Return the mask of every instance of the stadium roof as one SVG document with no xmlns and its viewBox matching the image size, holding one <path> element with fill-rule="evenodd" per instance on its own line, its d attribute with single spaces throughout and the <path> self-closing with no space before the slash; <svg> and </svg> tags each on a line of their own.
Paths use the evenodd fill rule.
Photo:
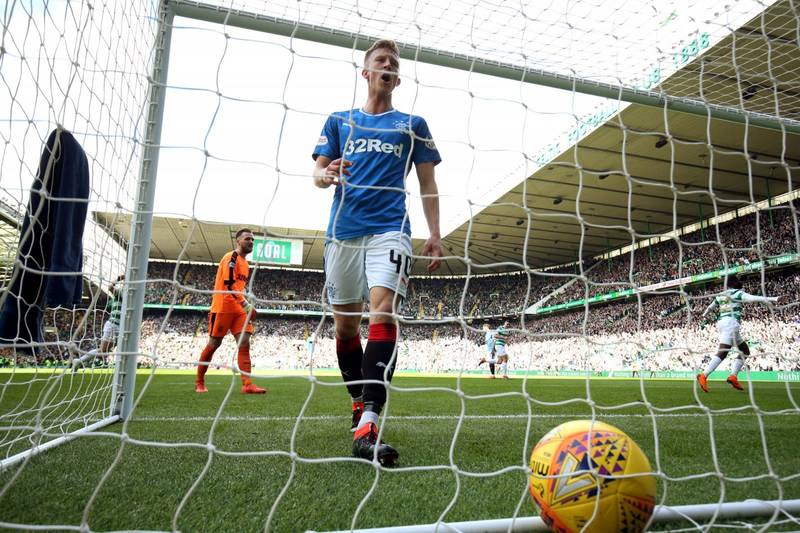
<svg viewBox="0 0 800 533">
<path fill-rule="evenodd" d="M 17 211 L 3 201 L 0 201 L 0 283 L 4 285 L 11 272 L 16 255 L 16 251 L 18 247 L 19 232 L 21 224 Z"/>
<path fill-rule="evenodd" d="M 790 184 L 800 180 L 800 134 L 636 104 L 632 104 L 616 115 L 603 118 L 602 125 L 576 143 L 549 155 L 552 160 L 525 180 L 443 238 L 448 258 L 440 274 L 484 273 L 519 270 L 524 264 L 536 269 L 587 258 L 721 214 L 788 191 Z M 800 57 L 791 2 L 779 2 L 671 76 L 659 87 L 665 94 L 800 121 Z M 151 258 L 215 262 L 233 246 L 233 235 L 239 226 L 163 217 L 154 217 Z M 304 239 L 303 268 L 322 269 L 324 232 L 275 227 L 265 228 L 268 235 Z M 123 243 L 127 240 L 131 218 L 111 213 L 95 213 L 95 219 Z M 415 274 L 424 274 L 424 262 L 416 261 Z M 414 240 L 415 253 L 420 253 L 423 241 Z M 464 260 L 468 242 L 470 263 Z"/>
</svg>

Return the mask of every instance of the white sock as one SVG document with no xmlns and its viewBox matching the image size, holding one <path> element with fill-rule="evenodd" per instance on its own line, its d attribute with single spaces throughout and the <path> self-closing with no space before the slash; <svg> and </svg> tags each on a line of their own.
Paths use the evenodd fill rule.
<svg viewBox="0 0 800 533">
<path fill-rule="evenodd" d="M 503 375 L 507 375 L 507 363 L 502 363 L 501 366 L 501 372 Z"/>
<path fill-rule="evenodd" d="M 378 419 L 378 414 L 373 411 L 368 411 L 368 410 L 363 413 L 361 417 L 358 425 L 356 431 L 368 423 L 372 423 L 377 425 Z"/>
<path fill-rule="evenodd" d="M 717 355 L 714 355 L 709 362 L 705 369 L 703 373 L 706 377 L 716 369 L 722 361 Z"/>
<path fill-rule="evenodd" d="M 72 364 L 74 368 L 78 365 L 82 364 L 87 361 L 95 358 L 100 351 L 96 348 L 91 350 L 82 356 L 74 359 Z"/>
<path fill-rule="evenodd" d="M 738 375 L 738 374 L 742 367 L 744 363 L 744 362 L 743 358 L 739 357 L 737 357 L 732 364 L 731 369 L 731 374 L 735 376 Z"/>
</svg>

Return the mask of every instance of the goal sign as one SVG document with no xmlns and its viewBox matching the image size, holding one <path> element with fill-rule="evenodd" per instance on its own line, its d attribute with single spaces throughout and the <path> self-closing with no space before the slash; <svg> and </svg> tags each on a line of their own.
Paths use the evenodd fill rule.
<svg viewBox="0 0 800 533">
<path fill-rule="evenodd" d="M 285 239 L 255 238 L 253 250 L 249 261 L 260 263 L 287 265 L 301 265 L 302 261 L 303 241 L 298 239 Z"/>
</svg>

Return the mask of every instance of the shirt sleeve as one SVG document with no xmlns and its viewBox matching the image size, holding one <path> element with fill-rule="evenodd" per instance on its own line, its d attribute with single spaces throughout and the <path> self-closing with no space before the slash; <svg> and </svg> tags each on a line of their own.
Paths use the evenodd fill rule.
<svg viewBox="0 0 800 533">
<path fill-rule="evenodd" d="M 341 157 L 339 138 L 339 126 L 342 119 L 334 114 L 329 116 L 324 125 L 312 154 L 312 158 L 316 160 L 318 156 L 324 156 L 333 160 Z"/>
<path fill-rule="evenodd" d="M 420 117 L 414 128 L 414 148 L 412 158 L 415 165 L 423 163 L 432 162 L 436 165 L 441 162 L 441 157 L 435 144 L 431 133 L 425 120 Z"/>
<path fill-rule="evenodd" d="M 761 302 L 763 303 L 774 302 L 776 298 L 758 296 L 749 294 L 743 291 L 740 291 L 740 301 L 747 303 Z"/>
</svg>

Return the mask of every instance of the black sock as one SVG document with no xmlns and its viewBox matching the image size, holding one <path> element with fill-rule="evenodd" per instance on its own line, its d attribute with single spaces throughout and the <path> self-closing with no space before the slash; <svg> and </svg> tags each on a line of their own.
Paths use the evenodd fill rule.
<svg viewBox="0 0 800 533">
<path fill-rule="evenodd" d="M 360 336 L 356 335 L 355 337 L 348 339 L 344 339 L 336 338 L 336 349 L 338 362 L 341 374 L 349 393 L 352 398 L 359 398 L 362 394 L 363 385 L 359 383 L 349 383 L 362 380 L 362 363 L 364 356 Z"/>
<path fill-rule="evenodd" d="M 392 359 L 396 342 L 396 327 L 392 324 L 372 324 L 370 328 L 369 338 L 364 353 L 362 373 L 365 380 L 391 381 L 394 371 L 395 363 Z M 366 410 L 380 413 L 386 401 L 386 386 L 382 383 L 365 383 L 363 389 L 363 399 Z"/>
<path fill-rule="evenodd" d="M 495 375 L 495 363 L 489 363 L 489 368 L 492 375 Z"/>
</svg>

